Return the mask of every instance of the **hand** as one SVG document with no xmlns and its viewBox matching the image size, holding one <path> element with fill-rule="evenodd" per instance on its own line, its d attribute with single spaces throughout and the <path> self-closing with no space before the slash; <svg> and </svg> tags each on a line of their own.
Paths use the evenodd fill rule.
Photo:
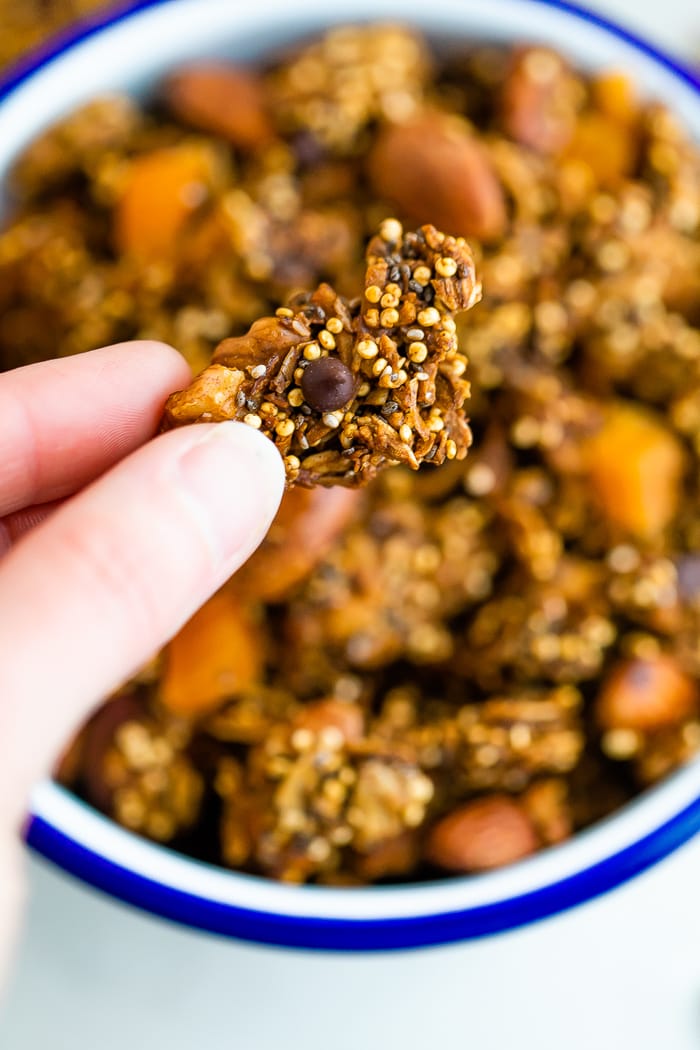
<svg viewBox="0 0 700 1050">
<path fill-rule="evenodd" d="M 190 380 L 186 363 L 174 350 L 161 344 L 144 342 L 111 347 L 68 359 L 38 364 L 0 375 L 0 967 L 9 954 L 11 935 L 22 896 L 20 831 L 32 784 L 49 772 L 60 751 L 97 702 L 145 662 L 245 560 L 262 540 L 278 507 L 283 485 L 283 465 L 271 442 L 238 422 L 187 427 L 154 438 L 167 395 Z"/>
</svg>

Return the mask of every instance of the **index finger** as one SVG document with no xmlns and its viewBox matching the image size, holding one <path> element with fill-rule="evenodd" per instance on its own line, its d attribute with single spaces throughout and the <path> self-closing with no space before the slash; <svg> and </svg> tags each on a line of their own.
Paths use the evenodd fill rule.
<svg viewBox="0 0 700 1050">
<path fill-rule="evenodd" d="M 172 347 L 153 341 L 137 341 L 108 347 L 72 357 L 31 365 L 0 375 L 0 517 L 27 506 L 52 501 L 80 489 L 150 438 L 156 431 L 166 397 L 189 380 L 189 367 Z"/>
</svg>

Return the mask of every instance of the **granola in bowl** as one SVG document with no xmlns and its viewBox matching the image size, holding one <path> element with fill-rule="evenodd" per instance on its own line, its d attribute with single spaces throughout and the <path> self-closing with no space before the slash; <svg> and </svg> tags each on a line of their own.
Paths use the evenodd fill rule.
<svg viewBox="0 0 700 1050">
<path fill-rule="evenodd" d="M 670 113 L 617 72 L 584 74 L 548 48 L 463 46 L 443 53 L 404 27 L 342 27 L 254 70 L 200 63 L 168 78 L 150 108 L 124 98 L 97 101 L 30 147 L 15 173 L 15 214 L 0 235 L 0 356 L 5 366 L 147 334 L 175 343 L 198 370 L 245 374 L 233 397 L 233 411 L 258 418 L 285 455 L 291 483 L 269 537 L 240 575 L 213 598 L 139 676 L 98 712 L 65 756 L 59 778 L 125 827 L 200 859 L 292 882 L 350 886 L 491 870 L 560 842 L 620 807 L 695 755 L 700 745 L 700 151 Z M 416 438 L 401 435 L 407 405 L 397 395 L 436 350 L 429 339 L 412 339 L 400 316 L 411 281 L 434 288 L 446 248 L 429 262 L 427 283 L 389 274 L 366 279 L 368 246 L 385 264 L 389 247 L 433 226 L 454 238 L 484 296 L 450 323 L 448 357 L 466 397 L 453 424 L 430 430 L 434 459 L 416 470 L 372 461 L 378 450 L 352 432 L 358 402 L 394 444 L 378 454 L 415 468 Z M 303 326 L 283 385 L 269 396 L 266 361 L 244 358 L 253 333 Z M 397 344 L 395 364 L 359 322 L 376 309 L 380 332 Z M 292 446 L 305 432 L 295 417 L 321 420 L 323 449 Z M 263 385 L 252 406 L 236 404 L 236 394 Z M 331 453 L 325 472 L 305 459 Z M 175 398 L 168 409 L 188 413 L 186 398 Z"/>
</svg>

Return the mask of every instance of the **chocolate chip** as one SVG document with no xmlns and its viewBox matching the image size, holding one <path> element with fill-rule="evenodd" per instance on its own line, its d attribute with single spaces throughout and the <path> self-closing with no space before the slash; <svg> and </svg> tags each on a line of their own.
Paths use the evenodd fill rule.
<svg viewBox="0 0 700 1050">
<path fill-rule="evenodd" d="M 310 362 L 305 369 L 301 382 L 301 389 L 307 403 L 314 409 L 320 412 L 334 411 L 346 405 L 354 396 L 357 384 L 349 368 L 337 358 L 325 357 Z"/>
</svg>

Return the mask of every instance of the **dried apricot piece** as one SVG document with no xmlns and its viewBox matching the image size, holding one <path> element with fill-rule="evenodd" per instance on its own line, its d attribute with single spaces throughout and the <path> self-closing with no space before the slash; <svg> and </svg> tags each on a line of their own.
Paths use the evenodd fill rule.
<svg viewBox="0 0 700 1050">
<path fill-rule="evenodd" d="M 176 146 L 160 148 L 136 157 L 130 164 L 122 193 L 115 210 L 114 221 L 114 236 L 118 250 L 147 261 L 167 259 L 174 253 L 178 239 L 186 223 L 207 198 L 216 167 L 216 155 L 210 148 L 199 143 L 185 142 Z"/>
<path fill-rule="evenodd" d="M 609 71 L 601 74 L 595 78 L 592 84 L 592 90 L 593 98 L 598 108 L 606 115 L 619 123 L 631 123 L 639 116 L 639 105 L 635 90 L 631 80 L 622 72 Z"/>
<path fill-rule="evenodd" d="M 229 592 L 221 591 L 209 600 L 182 629 L 165 650 L 165 665 L 159 696 L 162 703 L 171 713 L 185 717 L 196 717 L 211 712 L 227 697 L 254 684 L 261 674 L 263 657 L 259 633 L 248 610 Z"/>
<path fill-rule="evenodd" d="M 680 443 L 658 418 L 644 408 L 627 403 L 619 402 L 608 407 L 601 429 L 583 443 L 583 464 L 595 497 L 601 509 L 612 524 L 637 537 L 649 538 L 659 534 L 674 517 L 678 504 L 685 457 Z"/>
<path fill-rule="evenodd" d="M 580 116 L 564 154 L 566 160 L 579 162 L 586 165 L 601 186 L 614 186 L 633 172 L 637 155 L 637 139 L 633 129 L 608 115 L 597 112 L 589 112 Z"/>
</svg>

